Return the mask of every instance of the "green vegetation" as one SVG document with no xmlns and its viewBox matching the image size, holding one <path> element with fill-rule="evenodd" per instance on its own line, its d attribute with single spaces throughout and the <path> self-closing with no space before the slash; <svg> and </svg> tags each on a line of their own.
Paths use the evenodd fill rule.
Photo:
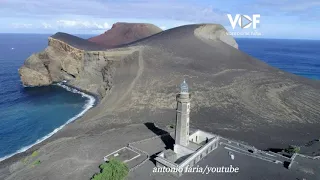
<svg viewBox="0 0 320 180">
<path fill-rule="evenodd" d="M 39 152 L 38 151 L 34 151 L 31 156 L 31 157 L 35 157 L 39 155 Z"/>
<path fill-rule="evenodd" d="M 121 180 L 125 179 L 128 174 L 129 170 L 126 164 L 118 160 L 113 158 L 114 159 L 110 159 L 110 161 L 106 163 L 104 163 L 99 166 L 101 170 L 100 173 L 95 174 L 91 179 L 92 180 Z"/>
<path fill-rule="evenodd" d="M 174 124 L 170 124 L 169 126 L 172 130 L 173 128 L 174 130 L 175 126 Z"/>
<path fill-rule="evenodd" d="M 33 167 L 38 165 L 42 163 L 41 162 L 40 160 L 35 160 L 32 164 Z"/>
<path fill-rule="evenodd" d="M 21 161 L 25 164 L 29 163 L 28 162 L 28 157 L 26 157 Z"/>
<path fill-rule="evenodd" d="M 36 157 L 40 154 L 39 153 L 38 151 L 34 151 L 30 156 L 28 156 L 23 159 L 22 160 L 23 163 L 26 164 L 35 157 Z"/>
<path fill-rule="evenodd" d="M 284 151 L 291 154 L 298 153 L 300 152 L 300 147 L 296 146 L 290 145 L 288 148 L 284 149 Z"/>
</svg>

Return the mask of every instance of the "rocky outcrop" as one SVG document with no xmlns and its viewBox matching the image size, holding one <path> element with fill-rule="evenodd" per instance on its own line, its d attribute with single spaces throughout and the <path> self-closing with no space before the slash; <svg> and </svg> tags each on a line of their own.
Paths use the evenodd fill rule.
<svg viewBox="0 0 320 180">
<path fill-rule="evenodd" d="M 214 40 L 219 40 L 237 49 L 238 49 L 238 45 L 232 36 L 228 35 L 226 29 L 222 26 L 218 24 L 205 24 L 195 29 L 194 34 L 197 37 L 201 39 Z"/>
<path fill-rule="evenodd" d="M 107 51 L 88 51 L 76 48 L 67 43 L 55 38 L 49 37 L 48 42 L 48 46 L 44 51 L 32 55 L 26 60 L 24 64 L 19 70 L 22 83 L 26 86 L 44 86 L 63 81 L 68 81 L 68 84 L 72 85 L 78 88 L 95 94 L 101 98 L 105 96 L 107 90 L 111 89 L 113 78 L 113 74 L 115 71 L 115 62 L 119 61 L 128 54 L 133 52 L 129 49 L 123 50 L 118 52 L 117 50 Z"/>
<path fill-rule="evenodd" d="M 238 50 L 232 37 L 225 36 L 225 30 L 216 25 L 188 25 L 167 30 L 145 39 L 120 48 L 105 51 L 88 49 L 83 49 L 79 47 L 92 48 L 90 44 L 83 40 L 62 34 L 54 36 L 48 47 L 41 53 L 36 54 L 30 57 L 20 71 L 23 83 L 30 83 L 36 75 L 43 78 L 33 83 L 45 85 L 45 77 L 49 78 L 48 82 L 54 82 L 69 78 L 69 84 L 104 96 L 108 90 L 108 94 L 93 108 L 75 122 L 68 125 L 54 136 L 27 152 L 0 163 L 0 179 L 12 180 L 25 179 L 79 179 L 88 179 L 97 171 L 97 164 L 101 163 L 101 158 L 126 144 L 153 136 L 153 132 L 143 124 L 152 122 L 164 128 L 169 124 L 174 123 L 174 116 L 176 105 L 176 94 L 179 90 L 179 85 L 184 77 L 187 81 L 192 98 L 191 118 L 192 126 L 210 132 L 248 143 L 262 149 L 273 147 L 282 147 L 286 144 L 303 144 L 313 138 L 319 136 L 320 103 L 320 83 L 288 73 L 272 67 Z M 18 164 L 11 166 L 14 162 L 21 161 L 35 150 L 39 152 L 37 159 L 41 160 L 41 165 L 30 169 L 31 162 L 23 167 Z M 39 74 L 29 74 L 24 72 L 25 67 Z M 82 50 L 77 57 L 78 50 Z M 265 179 L 275 179 L 271 177 Z"/>
<path fill-rule="evenodd" d="M 131 46 L 124 46 L 121 48 L 107 50 L 96 44 L 90 41 L 95 41 L 94 38 L 89 41 L 60 32 L 48 38 L 48 47 L 42 52 L 31 55 L 25 62 L 23 66 L 19 70 L 22 83 L 26 86 L 45 86 L 57 82 L 66 81 L 71 85 L 83 90 L 93 93 L 101 97 L 105 97 L 106 91 L 110 90 L 113 84 L 113 79 L 116 68 L 121 60 L 136 51 L 135 48 L 140 44 L 134 44 Z M 111 38 L 111 35 L 115 35 L 115 38 L 124 36 L 128 39 L 113 39 L 112 45 L 118 45 L 150 35 L 161 31 L 161 29 L 153 25 L 149 24 L 123 23 L 116 23 L 111 30 L 107 31 L 102 37 Z M 218 40 L 237 48 L 238 46 L 234 39 L 230 36 L 226 35 L 226 30 L 220 25 L 211 24 L 213 25 L 201 25 L 191 31 L 197 37 L 210 42 Z M 171 38 L 163 37 L 166 33 L 158 33 L 154 39 L 165 39 L 170 40 Z M 188 34 L 179 31 L 183 36 Z"/>
<path fill-rule="evenodd" d="M 98 36 L 90 38 L 89 41 L 99 44 L 107 48 L 115 47 L 116 46 L 133 42 L 140 39 L 145 38 L 160 32 L 163 30 L 153 24 L 141 23 L 127 23 L 119 22 L 114 24 L 113 24 L 112 28 L 104 33 Z"/>
<path fill-rule="evenodd" d="M 21 79 L 24 85 L 31 86 L 36 86 L 49 85 L 53 82 L 52 81 L 49 76 L 48 72 L 45 74 L 43 74 L 33 69 L 31 69 L 27 67 L 24 66 L 20 68 L 19 71 Z"/>
</svg>

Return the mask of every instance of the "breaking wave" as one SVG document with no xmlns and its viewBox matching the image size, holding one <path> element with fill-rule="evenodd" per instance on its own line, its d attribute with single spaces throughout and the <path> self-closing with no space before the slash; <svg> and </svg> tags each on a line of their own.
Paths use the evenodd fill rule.
<svg viewBox="0 0 320 180">
<path fill-rule="evenodd" d="M 88 99 L 83 107 L 83 110 L 78 114 L 75 116 L 71 118 L 65 123 L 59 127 L 53 130 L 52 132 L 45 136 L 39 139 L 34 143 L 30 145 L 23 147 L 17 151 L 13 153 L 0 158 L 0 162 L 11 157 L 15 155 L 26 151 L 35 145 L 36 145 L 42 142 L 50 137 L 56 133 L 69 123 L 74 121 L 85 114 L 88 110 L 94 106 L 96 101 L 95 97 L 92 96 L 78 90 L 74 88 L 68 86 L 62 83 L 61 83 L 54 84 L 61 87 L 65 89 L 70 92 L 79 94 L 83 97 Z"/>
</svg>

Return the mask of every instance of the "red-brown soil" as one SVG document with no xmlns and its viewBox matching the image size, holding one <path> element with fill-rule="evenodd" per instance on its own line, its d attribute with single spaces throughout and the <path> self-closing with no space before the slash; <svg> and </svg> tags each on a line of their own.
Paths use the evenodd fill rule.
<svg viewBox="0 0 320 180">
<path fill-rule="evenodd" d="M 88 39 L 89 41 L 102 45 L 107 48 L 111 48 L 120 45 L 130 43 L 143 38 L 153 35 L 162 31 L 160 28 L 152 24 L 140 23 L 125 23 L 119 22 L 114 24 L 113 24 L 112 28 L 104 33 L 100 35 Z"/>
</svg>

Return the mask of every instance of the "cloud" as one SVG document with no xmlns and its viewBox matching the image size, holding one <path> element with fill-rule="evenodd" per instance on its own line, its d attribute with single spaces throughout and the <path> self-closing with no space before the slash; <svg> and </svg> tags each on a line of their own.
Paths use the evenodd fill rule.
<svg viewBox="0 0 320 180">
<path fill-rule="evenodd" d="M 292 12 L 302 11 L 306 11 L 306 10 L 318 7 L 319 9 L 320 5 L 320 1 L 318 0 L 283 0 L 273 1 L 265 0 L 261 0 L 256 3 L 262 7 L 267 7 L 271 8 L 275 10 L 287 11 Z"/>
<path fill-rule="evenodd" d="M 41 24 L 44 29 L 51 29 L 52 27 L 52 25 L 45 22 L 44 22 Z"/>
<path fill-rule="evenodd" d="M 238 8 L 250 14 L 255 13 L 257 13 L 262 14 L 266 16 L 281 17 L 286 17 L 295 18 L 303 20 L 308 20 L 315 19 L 314 17 L 320 18 L 320 1 L 318 0 L 279 0 L 275 1 L 265 0 L 257 0 L 257 1 L 251 4 L 245 4 L 241 6 Z"/>
<path fill-rule="evenodd" d="M 59 16 L 64 17 L 72 15 L 77 16 L 85 16 L 95 18 L 146 18 L 146 17 L 154 19 L 167 19 L 183 21 L 198 22 L 205 22 L 218 23 L 226 19 L 225 18 L 221 19 L 221 13 L 206 4 L 201 4 L 194 0 L 189 1 L 175 0 L 176 1 L 168 0 L 139 0 L 117 1 L 82 0 L 78 0 L 75 4 L 74 0 L 27 0 L 29 1 L 21 0 L 10 0 L 3 3 L 0 8 L 0 14 L 3 18 L 4 16 L 17 17 L 31 17 L 50 18 Z"/>
<path fill-rule="evenodd" d="M 166 30 L 168 28 L 165 26 L 161 26 L 159 27 L 163 30 Z"/>
<path fill-rule="evenodd" d="M 301 12 L 296 14 L 290 14 L 294 16 L 299 16 L 305 13 L 311 14 L 308 10 L 320 7 L 320 0 L 282 0 L 272 1 L 268 0 L 240 1 L 231 0 L 227 1 L 218 1 L 176 0 L 128 0 L 114 1 L 92 0 L 78 0 L 75 4 L 74 0 L 27 0 L 9 0 L 7 1 L 3 1 L 0 7 L 0 17 L 25 17 L 36 18 L 43 17 L 47 18 L 58 17 L 67 17 L 72 15 L 77 16 L 85 16 L 93 18 L 140 18 L 163 19 L 168 19 L 182 21 L 186 21 L 194 23 L 214 23 L 227 24 L 228 20 L 225 14 L 229 13 L 242 14 L 246 14 L 258 13 L 271 16 L 290 12 Z M 312 13 L 318 15 L 319 18 L 319 13 Z"/>
<path fill-rule="evenodd" d="M 103 30 L 111 28 L 109 24 L 105 22 L 103 23 L 99 23 L 91 21 L 72 20 L 59 20 L 57 21 L 56 22 L 57 26 L 61 28 L 71 28 L 84 29 L 99 30 L 103 29 Z"/>
<path fill-rule="evenodd" d="M 294 24 L 302 36 L 304 36 L 304 32 L 299 30 L 305 27 L 319 29 L 320 9 L 320 0 L 278 0 L 274 1 L 266 0 L 249 0 L 245 1 L 233 0 L 221 1 L 201 0 L 121 0 L 117 1 L 105 0 L 76 0 L 76 4 L 74 0 L 14 0 L 0 0 L 0 14 L 1 18 L 0 25 L 0 31 L 10 32 L 10 28 L 25 28 L 20 31 L 28 31 L 33 29 L 39 31 L 51 32 L 58 31 L 83 33 L 92 32 L 102 32 L 110 28 L 109 24 L 121 20 L 133 22 L 147 22 L 162 26 L 161 28 L 166 29 L 185 24 L 200 23 L 216 23 L 221 24 L 227 28 L 231 27 L 226 14 L 245 14 L 249 15 L 256 14 L 261 14 L 261 29 L 268 24 L 275 26 L 271 30 L 276 31 L 276 29 L 287 25 L 284 24 Z M 10 24 L 13 22 L 20 22 L 15 25 Z M 314 34 L 318 34 L 315 29 Z M 277 25 L 272 24 L 276 21 Z M 31 26 L 26 24 L 33 24 Z"/>
<path fill-rule="evenodd" d="M 21 29 L 19 28 L 27 29 L 25 28 L 30 28 L 34 25 L 27 23 L 13 23 L 10 25 L 14 28 Z"/>
</svg>

